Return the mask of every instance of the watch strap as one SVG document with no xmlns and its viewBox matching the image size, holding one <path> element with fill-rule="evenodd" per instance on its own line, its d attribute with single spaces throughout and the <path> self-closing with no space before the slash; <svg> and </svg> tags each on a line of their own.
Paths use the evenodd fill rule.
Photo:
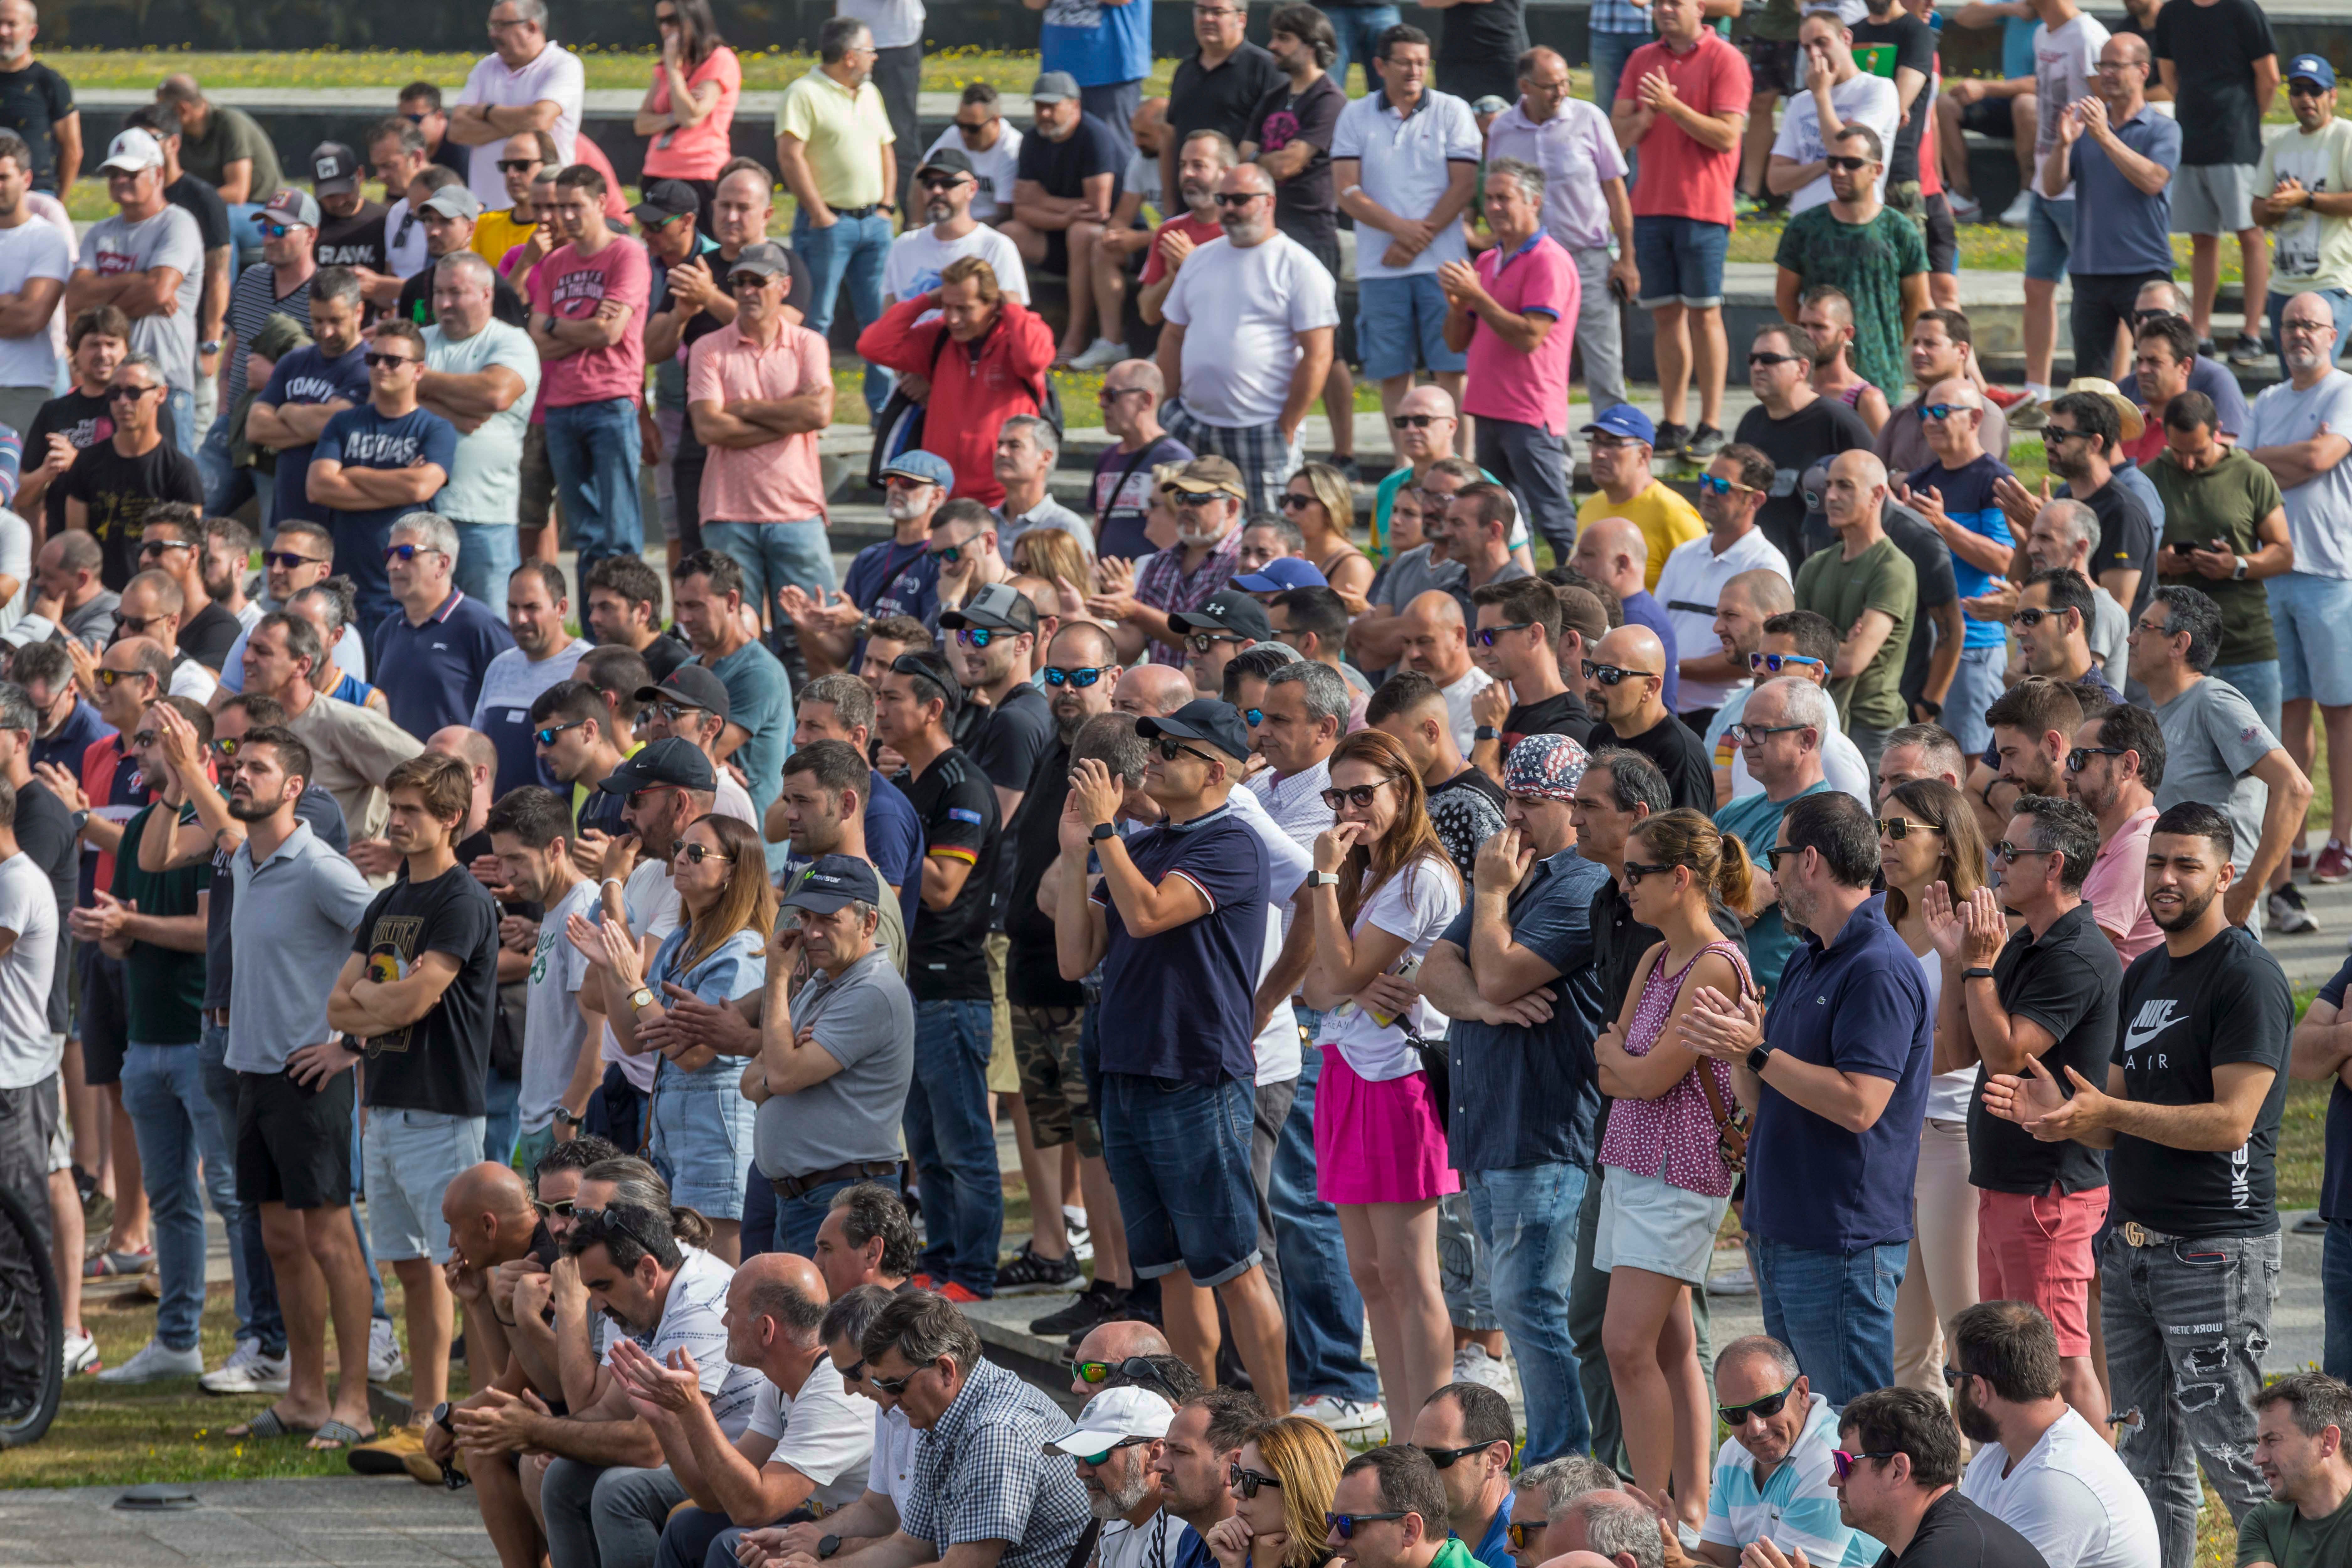
<svg viewBox="0 0 2352 1568">
<path fill-rule="evenodd" d="M 1750 1071 L 1761 1075 L 1773 1051 L 1773 1047 L 1759 1044 L 1747 1054 L 1745 1064 Z"/>
<path fill-rule="evenodd" d="M 1971 966 L 1964 969 L 1962 977 L 1967 980 L 1986 979 L 1994 979 L 1994 972 L 1991 968 L 1983 966 Z"/>
<path fill-rule="evenodd" d="M 1116 823 L 1101 822 L 1094 825 L 1088 835 L 1089 842 L 1099 843 L 1118 836 Z"/>
<path fill-rule="evenodd" d="M 1475 727 L 1473 738 L 1478 742 L 1497 741 L 1501 738 L 1499 731 L 1495 726 L 1482 724 Z"/>
</svg>

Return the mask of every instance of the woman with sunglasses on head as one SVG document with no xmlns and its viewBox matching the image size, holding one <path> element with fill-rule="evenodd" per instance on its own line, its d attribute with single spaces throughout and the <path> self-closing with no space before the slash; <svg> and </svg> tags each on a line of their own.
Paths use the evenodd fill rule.
<svg viewBox="0 0 2352 1568">
<path fill-rule="evenodd" d="M 1355 515 L 1352 487 L 1339 469 L 1328 464 L 1309 462 L 1289 479 L 1281 503 L 1283 515 L 1298 528 L 1303 538 L 1303 557 L 1314 564 L 1354 616 L 1368 608 L 1367 595 L 1374 574 L 1371 562 L 1349 540 Z"/>
<path fill-rule="evenodd" d="M 1286 1415 L 1255 1427 L 1242 1445 L 1227 1472 L 1235 1511 L 1213 1525 L 1202 1540 L 1220 1568 L 1319 1568 L 1330 1560 L 1326 1517 L 1348 1454 L 1329 1427 L 1307 1417 Z"/>
<path fill-rule="evenodd" d="M 700 817 L 687 827 L 677 844 L 670 875 L 680 900 L 680 924 L 662 942 L 648 969 L 628 928 L 609 920 L 593 924 L 575 915 L 566 929 L 570 939 L 597 967 L 582 991 L 582 1006 L 604 1013 L 623 1050 L 634 1056 L 646 1049 L 641 1032 L 667 1015 L 667 986 L 676 985 L 715 1005 L 757 993 L 765 984 L 767 943 L 778 912 L 760 837 L 746 823 L 713 815 Z M 664 1047 L 653 1087 L 650 1154 L 671 1186 L 675 1201 L 701 1212 L 712 1226 L 711 1249 L 731 1263 L 738 1260 L 744 1194 L 753 1147 L 755 1109 L 740 1091 L 741 1063 L 698 1047 Z"/>
<path fill-rule="evenodd" d="M 1033 528 L 1024 532 L 1014 542 L 1010 564 L 1014 574 L 1032 575 L 1057 584 L 1066 584 L 1081 596 L 1092 582 L 1093 559 L 1084 543 L 1066 531 L 1050 528 Z"/>
<path fill-rule="evenodd" d="M 730 126 L 740 92 L 742 73 L 739 58 L 719 37 L 709 0 L 655 0 L 654 16 L 661 44 L 651 83 L 633 121 L 635 134 L 649 139 L 642 167 L 645 185 L 664 178 L 680 180 L 693 188 L 698 199 L 698 224 L 705 236 L 713 232 L 712 206 L 719 172 L 731 156 Z"/>
<path fill-rule="evenodd" d="M 1343 738 L 1328 759 L 1330 786 L 1323 793 L 1336 820 L 1315 842 L 1307 913 L 1313 922 L 1313 947 L 1302 989 L 1307 1005 L 1323 1013 L 1317 1043 L 1326 1051 L 1314 1116 L 1318 1197 L 1337 1205 L 1350 1274 L 1363 1297 L 1390 1411 L 1412 1412 L 1449 1378 L 1454 1342 L 1440 1284 L 1436 1239 L 1439 1199 L 1461 1189 L 1448 1161 L 1444 1120 L 1424 1072 L 1416 1042 L 1442 1038 L 1448 1021 L 1422 997 L 1411 976 L 1463 905 L 1460 876 L 1428 816 L 1423 782 L 1399 743 L 1384 732 L 1366 730 Z"/>
<path fill-rule="evenodd" d="M 1977 1250 L 1979 1193 L 1970 1182 L 1967 1120 L 1979 1073 L 1972 1063 L 1932 1079 L 1921 1132 L 1909 1262 L 1896 1298 L 1894 1333 L 1895 1385 L 1942 1393 L 1950 1323 L 1958 1313 L 1978 1301 Z M 1974 813 L 1958 789 L 1930 778 L 1897 784 L 1884 797 L 1879 824 L 1886 916 L 1919 963 L 1931 1012 L 1937 1008 L 1944 975 L 1942 959 L 1932 940 L 1927 910 L 1930 889 L 1941 888 L 1953 906 L 1963 906 L 1986 881 L 1987 848 Z"/>
<path fill-rule="evenodd" d="M 1592 1261 L 1610 1277 L 1603 1339 L 1635 1480 L 1652 1496 L 1672 1491 L 1677 1517 L 1696 1530 L 1706 1515 L 1713 1425 L 1707 1381 L 1697 1357 L 1689 1291 L 1706 1280 L 1736 1175 L 1721 1149 L 1738 1106 L 1730 1069 L 1691 1050 L 1672 1029 L 1705 987 L 1735 997 L 1759 994 L 1741 949 L 1723 937 L 1711 918 L 1714 900 L 1745 914 L 1756 898 L 1754 870 L 1742 842 L 1686 807 L 1648 818 L 1627 837 L 1622 884 L 1634 921 L 1659 932 L 1613 1022 L 1593 1044 L 1601 1092 L 1614 1100 L 1601 1154 L 1604 1181 Z"/>
</svg>

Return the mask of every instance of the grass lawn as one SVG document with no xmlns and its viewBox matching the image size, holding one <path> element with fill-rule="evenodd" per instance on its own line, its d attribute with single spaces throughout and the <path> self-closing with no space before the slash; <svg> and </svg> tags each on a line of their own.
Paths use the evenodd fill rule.
<svg viewBox="0 0 2352 1568">
<path fill-rule="evenodd" d="M 1969 223 L 1958 227 L 1961 271 L 2021 273 L 2024 266 L 2027 237 L 2024 230 L 2003 228 L 1989 223 Z M 1778 217 L 1754 217 L 1741 220 L 1731 236 L 1727 258 L 1732 262 L 1772 263 L 1785 221 Z M 2184 235 L 2172 236 L 2175 278 L 2185 284 L 2190 280 L 2190 238 Z M 2242 282 L 2242 269 L 2236 246 L 2232 243 L 2222 247 L 2221 279 L 2225 282 Z"/>
</svg>

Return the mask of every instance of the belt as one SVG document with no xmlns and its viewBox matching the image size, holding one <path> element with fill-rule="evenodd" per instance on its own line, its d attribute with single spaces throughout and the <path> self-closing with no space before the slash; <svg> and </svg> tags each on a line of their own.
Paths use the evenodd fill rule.
<svg viewBox="0 0 2352 1568">
<path fill-rule="evenodd" d="M 2192 1238 L 2175 1236 L 2152 1230 L 2136 1222 L 2124 1222 L 2116 1227 L 2116 1231 L 2126 1241 L 2127 1245 L 2136 1248 L 2171 1245 Z"/>
<path fill-rule="evenodd" d="M 796 1199 L 820 1186 L 832 1183 L 887 1174 L 898 1170 L 898 1161 L 854 1161 L 824 1170 L 790 1177 L 769 1179 L 777 1196 Z"/>
<path fill-rule="evenodd" d="M 856 207 L 842 207 L 836 206 L 832 209 L 838 218 L 863 219 L 883 209 L 883 204 L 876 203 Z"/>
<path fill-rule="evenodd" d="M 230 1010 L 226 1007 L 209 1010 L 208 1016 L 216 1026 L 225 1028 L 228 1026 Z"/>
</svg>

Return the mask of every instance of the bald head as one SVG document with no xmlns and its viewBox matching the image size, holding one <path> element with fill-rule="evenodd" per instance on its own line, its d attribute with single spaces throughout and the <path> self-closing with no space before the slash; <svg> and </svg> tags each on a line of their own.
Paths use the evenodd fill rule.
<svg viewBox="0 0 2352 1568">
<path fill-rule="evenodd" d="M 1738 574 L 1725 583 L 1718 597 L 1736 595 L 1741 603 L 1760 620 L 1789 612 L 1795 607 L 1792 587 L 1788 578 L 1779 572 L 1769 568 L 1759 568 Z"/>
<path fill-rule="evenodd" d="M 1622 599 L 1641 591 L 1646 586 L 1647 542 L 1638 524 L 1626 518 L 1612 517 L 1597 519 L 1580 529 L 1570 563 L 1586 577 L 1608 585 Z"/>
<path fill-rule="evenodd" d="M 747 1260 L 735 1271 L 734 1282 L 749 1285 L 754 1291 L 788 1290 L 819 1303 L 830 1301 L 830 1291 L 820 1270 L 811 1258 L 793 1253 L 767 1252 Z"/>
<path fill-rule="evenodd" d="M 523 1178 L 509 1166 L 483 1161 L 457 1174 L 445 1190 L 442 1209 L 451 1248 L 467 1273 L 478 1273 L 527 1256 L 539 1219 Z"/>
<path fill-rule="evenodd" d="M 533 1213 L 530 1194 L 522 1176 L 509 1165 L 485 1161 L 460 1172 L 445 1192 L 444 1206 L 462 1213 L 485 1214 L 528 1221 Z"/>
<path fill-rule="evenodd" d="M 1129 1321 L 1117 1321 L 1097 1326 L 1082 1339 L 1074 1354 L 1074 1361 L 1118 1363 L 1130 1357 L 1173 1354 L 1169 1340 L 1150 1323 Z M 1100 1390 L 1073 1376 L 1072 1394 L 1089 1398 Z"/>
<path fill-rule="evenodd" d="M 1398 408 L 1400 414 L 1435 416 L 1447 418 L 1455 418 L 1458 411 L 1453 398 L 1445 389 L 1434 384 L 1423 384 L 1412 388 L 1401 399 Z"/>
<path fill-rule="evenodd" d="M 499 761 L 495 744 L 483 733 L 464 726 L 451 725 L 436 731 L 426 742 L 426 751 L 437 754 L 450 756 L 465 763 L 478 774 L 486 770 L 495 776 Z"/>
<path fill-rule="evenodd" d="M 1831 529 L 1843 534 L 1856 531 L 1867 536 L 1880 530 L 1888 485 L 1888 473 L 1884 462 L 1869 450 L 1854 449 L 1837 456 L 1828 467 L 1823 500 L 1825 516 Z"/>
<path fill-rule="evenodd" d="M 1630 623 L 1613 630 L 1601 640 L 1596 652 L 1597 661 L 1616 665 L 1621 668 L 1663 673 L 1664 657 L 1663 645 L 1654 631 L 1643 626 Z"/>
<path fill-rule="evenodd" d="M 1197 696 L 1189 676 L 1178 666 L 1147 663 L 1134 667 L 1120 678 L 1114 699 L 1114 710 L 1141 717 L 1168 717 Z"/>
<path fill-rule="evenodd" d="M 1399 659 L 1402 667 L 1427 674 L 1441 686 L 1448 686 L 1466 674 L 1471 663 L 1465 620 L 1458 601 L 1448 592 L 1434 590 L 1419 595 L 1408 603 L 1398 621 L 1402 637 Z"/>
</svg>

